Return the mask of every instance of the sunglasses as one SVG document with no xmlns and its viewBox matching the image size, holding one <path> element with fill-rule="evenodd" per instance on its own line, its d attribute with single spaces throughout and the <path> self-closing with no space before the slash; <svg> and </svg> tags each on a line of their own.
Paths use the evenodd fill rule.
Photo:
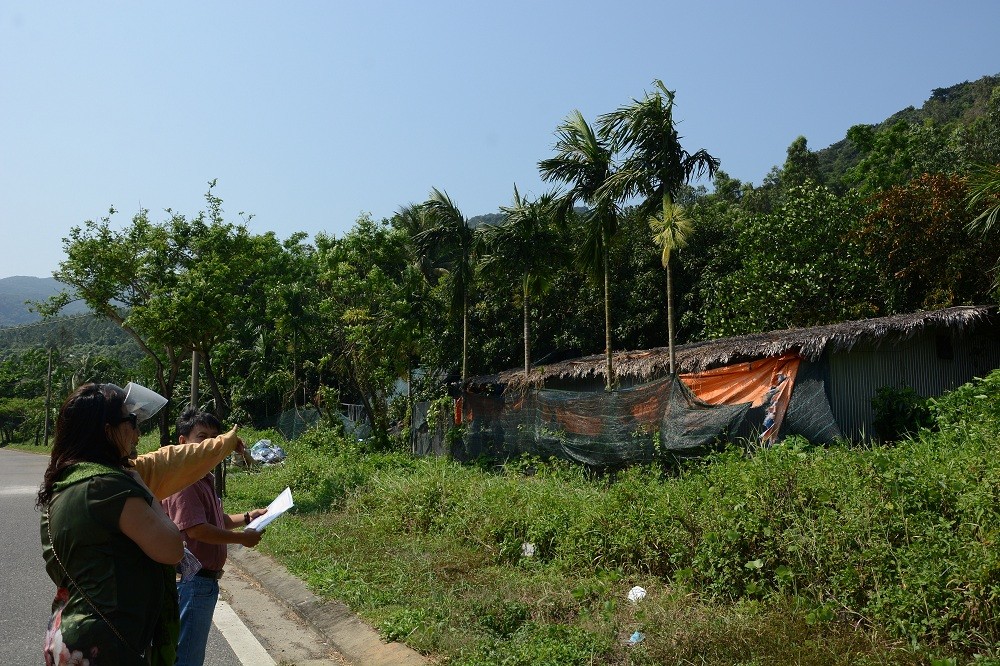
<svg viewBox="0 0 1000 666">
<path fill-rule="evenodd" d="M 129 422 L 134 429 L 138 429 L 138 424 L 137 415 L 133 413 L 129 413 L 115 421 L 114 426 L 125 422 Z"/>
</svg>

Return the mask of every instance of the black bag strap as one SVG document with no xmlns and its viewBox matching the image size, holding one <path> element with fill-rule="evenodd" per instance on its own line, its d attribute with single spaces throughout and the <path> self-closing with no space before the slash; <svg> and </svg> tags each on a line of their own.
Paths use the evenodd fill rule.
<svg viewBox="0 0 1000 666">
<path fill-rule="evenodd" d="M 115 626 L 99 609 L 70 574 L 58 554 L 51 531 L 50 511 L 47 506 L 46 511 L 45 520 L 48 533 L 49 541 L 54 556 L 56 560 L 66 577 L 93 610 L 108 626 L 121 643 L 141 658 L 145 659 L 145 651 L 138 651 L 125 639 Z"/>
</svg>

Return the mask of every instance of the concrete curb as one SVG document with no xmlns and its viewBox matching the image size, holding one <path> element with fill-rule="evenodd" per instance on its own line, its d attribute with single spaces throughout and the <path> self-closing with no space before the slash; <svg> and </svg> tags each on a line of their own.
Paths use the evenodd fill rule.
<svg viewBox="0 0 1000 666">
<path fill-rule="evenodd" d="M 303 581 L 293 576 L 272 558 L 249 548 L 237 548 L 229 547 L 227 565 L 236 567 L 246 576 L 254 581 L 327 640 L 332 647 L 351 663 L 369 666 L 425 666 L 432 663 L 414 650 L 398 642 L 388 643 L 383 642 L 376 631 L 355 616 L 345 604 L 335 601 L 325 601 L 311 592 Z"/>
</svg>

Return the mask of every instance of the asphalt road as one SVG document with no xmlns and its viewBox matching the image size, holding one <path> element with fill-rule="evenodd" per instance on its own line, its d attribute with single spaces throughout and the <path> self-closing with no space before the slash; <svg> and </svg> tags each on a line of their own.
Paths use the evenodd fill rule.
<svg viewBox="0 0 1000 666">
<path fill-rule="evenodd" d="M 0 450 L 0 537 L 2 544 L 0 559 L 0 664 L 12 666 L 28 666 L 42 663 L 42 645 L 55 587 L 45 572 L 41 555 L 39 528 L 39 512 L 34 508 L 36 494 L 48 460 L 47 456 L 8 450 Z M 213 625 L 209 640 L 205 666 L 252 666 L 242 664 L 218 629 Z"/>
</svg>

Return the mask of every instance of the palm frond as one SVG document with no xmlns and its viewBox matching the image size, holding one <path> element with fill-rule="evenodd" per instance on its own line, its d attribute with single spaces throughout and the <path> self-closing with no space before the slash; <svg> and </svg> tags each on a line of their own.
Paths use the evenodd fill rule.
<svg viewBox="0 0 1000 666">
<path fill-rule="evenodd" d="M 654 233 L 653 240 L 662 251 L 661 260 L 664 269 L 668 266 L 671 252 L 686 245 L 688 239 L 693 229 L 693 220 L 688 216 L 681 205 L 668 201 L 660 211 L 649 219 L 650 228 Z"/>
<path fill-rule="evenodd" d="M 663 201 L 676 195 L 683 184 L 703 175 L 713 176 L 719 166 L 719 161 L 703 149 L 691 155 L 682 148 L 673 115 L 675 93 L 667 88 L 660 80 L 653 80 L 654 91 L 644 97 L 599 118 L 600 132 L 615 150 L 627 154 L 620 166 L 604 185 L 600 195 L 622 201 L 641 195 L 640 212 L 645 215 L 654 215 Z"/>
<path fill-rule="evenodd" d="M 978 216 L 968 223 L 968 229 L 975 233 L 987 234 L 996 224 L 1000 216 L 1000 164 L 991 166 L 985 165 L 980 167 L 970 181 L 969 193 L 967 197 L 967 208 L 973 212 L 981 210 Z"/>
<path fill-rule="evenodd" d="M 607 145 L 602 143 L 579 111 L 574 111 L 557 129 L 556 153 L 554 157 L 540 161 L 538 166 L 541 177 L 548 182 L 554 181 L 567 183 L 570 187 L 569 194 L 575 199 L 592 206 L 596 204 L 595 196 L 597 191 L 610 174 L 612 169 L 612 158 L 611 151 Z"/>
<path fill-rule="evenodd" d="M 425 229 L 425 217 L 423 207 L 419 204 L 408 204 L 399 208 L 393 217 L 390 222 L 392 226 L 405 232 L 411 239 Z"/>
<path fill-rule="evenodd" d="M 685 157 L 682 162 L 686 176 L 686 180 L 689 181 L 693 178 L 698 178 L 705 176 L 712 178 L 718 170 L 721 164 L 720 160 L 710 155 L 704 148 L 691 155 L 685 153 Z"/>
</svg>

